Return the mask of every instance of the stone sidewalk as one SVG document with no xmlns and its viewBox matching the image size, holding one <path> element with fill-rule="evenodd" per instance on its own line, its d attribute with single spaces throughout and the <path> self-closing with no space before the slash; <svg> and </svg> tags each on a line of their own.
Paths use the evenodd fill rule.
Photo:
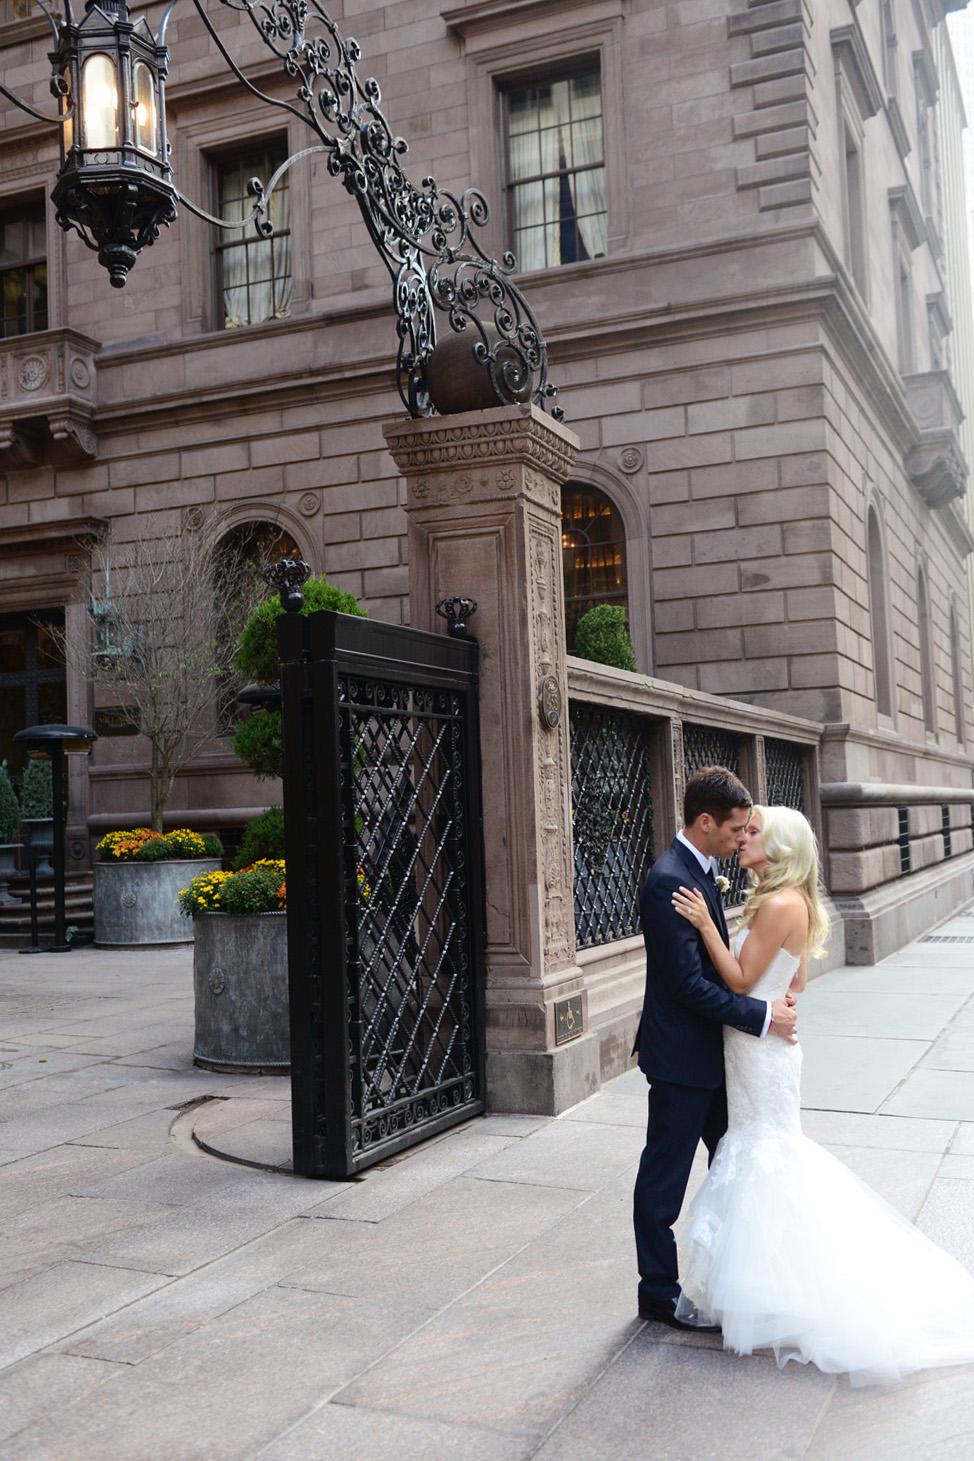
<svg viewBox="0 0 974 1461">
<path fill-rule="evenodd" d="M 4 1461 L 306 1461 L 413 1453 L 429 1461 L 704 1461 L 967 1458 L 974 1454 L 974 1367 L 918 1375 L 894 1387 L 858 1390 L 810 1369 L 724 1355 L 717 1337 L 681 1335 L 637 1320 L 629 1208 L 645 1113 L 645 1082 L 633 1072 L 558 1119 L 497 1115 L 474 1121 L 348 1183 L 311 1182 L 288 1173 L 288 1085 L 285 1079 L 217 1076 L 192 1067 L 191 955 L 187 950 L 122 954 L 86 949 L 67 955 L 0 955 L 0 1353 L 0 1458 Z M 877 968 L 838 970 L 813 983 L 801 1002 L 807 1130 L 974 1270 L 974 918 L 962 916 Z"/>
</svg>

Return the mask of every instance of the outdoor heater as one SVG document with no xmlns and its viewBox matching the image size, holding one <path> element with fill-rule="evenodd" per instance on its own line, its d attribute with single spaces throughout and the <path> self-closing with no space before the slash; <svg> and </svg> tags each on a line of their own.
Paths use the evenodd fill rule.
<svg viewBox="0 0 974 1461">
<path fill-rule="evenodd" d="M 65 822 L 63 796 L 64 790 L 64 756 L 75 754 L 88 754 L 97 732 L 85 728 L 60 724 L 46 724 L 26 728 L 16 733 L 13 739 L 26 747 L 28 755 L 34 758 L 49 758 L 52 763 L 52 780 L 54 835 L 53 848 L 54 896 L 54 944 L 44 951 L 62 952 L 70 950 L 71 946 L 66 937 L 65 894 Z M 36 944 L 27 952 L 40 951 Z"/>
</svg>

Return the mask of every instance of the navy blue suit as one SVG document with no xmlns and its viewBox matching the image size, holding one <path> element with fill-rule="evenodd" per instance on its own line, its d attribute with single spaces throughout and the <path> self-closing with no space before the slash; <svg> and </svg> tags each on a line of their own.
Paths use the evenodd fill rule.
<svg viewBox="0 0 974 1461">
<path fill-rule="evenodd" d="M 675 1299 L 679 1294 L 676 1247 L 671 1228 L 680 1214 L 696 1146 L 702 1138 L 711 1157 L 726 1127 L 722 1026 L 726 1024 L 760 1037 L 768 1013 L 765 1001 L 732 993 L 721 980 L 698 931 L 672 907 L 672 895 L 681 885 L 701 890 L 726 944 L 728 935 L 719 893 L 689 849 L 676 840 L 654 865 L 640 896 L 640 914 L 647 955 L 647 978 L 642 1015 L 636 1042 L 639 1066 L 650 1082 L 647 1142 L 642 1155 L 634 1193 L 634 1222 L 640 1279 L 639 1297 L 646 1300 Z"/>
</svg>

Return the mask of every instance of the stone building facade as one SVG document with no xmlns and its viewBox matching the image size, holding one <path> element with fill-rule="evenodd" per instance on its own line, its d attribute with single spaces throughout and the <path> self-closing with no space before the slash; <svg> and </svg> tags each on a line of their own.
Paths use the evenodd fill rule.
<svg viewBox="0 0 974 1461">
<path fill-rule="evenodd" d="M 961 119 L 941 0 L 751 0 L 468 0 L 443 7 L 431 0 L 346 0 L 329 8 L 344 32 L 356 35 L 394 127 L 409 141 L 409 173 L 460 193 L 474 181 L 493 203 L 486 246 L 519 250 L 528 295 L 549 339 L 553 378 L 581 448 L 565 500 L 570 613 L 602 598 L 627 603 L 639 669 L 664 681 L 824 723 L 822 782 L 971 787 L 974 737 L 965 417 L 974 419 L 972 335 L 958 260 L 968 258 L 956 141 Z M 57 132 L 5 107 L 0 116 L 0 206 L 9 297 L 0 360 L 0 634 L 12 644 L 2 747 L 27 713 L 88 721 L 95 711 L 82 678 L 57 690 L 37 622 L 64 614 L 68 635 L 86 634 L 87 545 L 105 535 L 174 537 L 200 504 L 219 508 L 221 532 L 269 521 L 288 533 L 312 567 L 361 597 L 375 616 L 403 623 L 410 617 L 403 483 L 384 442 L 381 424 L 402 414 L 393 372 L 396 344 L 389 280 L 351 201 L 317 155 L 296 163 L 276 204 L 274 245 L 229 243 L 184 210 L 114 293 L 94 257 L 56 226 L 48 197 L 57 162 Z M 240 206 L 241 181 L 313 142 L 299 120 L 241 90 L 188 5 L 170 20 L 169 126 L 177 184 L 184 196 L 227 216 Z M 88 831 L 146 808 L 144 749 L 137 737 L 105 737 L 72 781 L 72 855 L 84 862 Z M 835 813 L 826 829 L 833 894 L 841 901 L 896 900 L 894 812 Z M 216 735 L 177 783 L 173 808 L 227 819 L 268 800 Z M 7 0 L 0 24 L 5 83 L 45 105 L 47 24 Z M 224 15 L 220 32 L 256 88 L 283 101 L 289 84 L 244 17 Z M 953 848 L 970 880 L 971 819 L 956 807 Z M 165 6 L 144 10 L 155 31 Z"/>
</svg>

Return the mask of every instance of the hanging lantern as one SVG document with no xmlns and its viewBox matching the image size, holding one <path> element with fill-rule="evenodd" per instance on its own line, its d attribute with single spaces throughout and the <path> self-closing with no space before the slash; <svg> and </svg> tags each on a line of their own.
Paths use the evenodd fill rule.
<svg viewBox="0 0 974 1461">
<path fill-rule="evenodd" d="M 165 124 L 164 85 L 168 61 L 167 47 L 157 44 L 144 18 L 131 22 L 125 0 L 88 0 L 84 18 L 76 25 L 70 15 L 60 24 L 58 47 L 51 57 L 54 68 L 52 88 L 62 101 L 61 164 L 52 195 L 58 223 L 65 229 L 75 229 L 108 271 L 112 285 L 121 288 L 137 257 L 177 215 Z"/>
</svg>

